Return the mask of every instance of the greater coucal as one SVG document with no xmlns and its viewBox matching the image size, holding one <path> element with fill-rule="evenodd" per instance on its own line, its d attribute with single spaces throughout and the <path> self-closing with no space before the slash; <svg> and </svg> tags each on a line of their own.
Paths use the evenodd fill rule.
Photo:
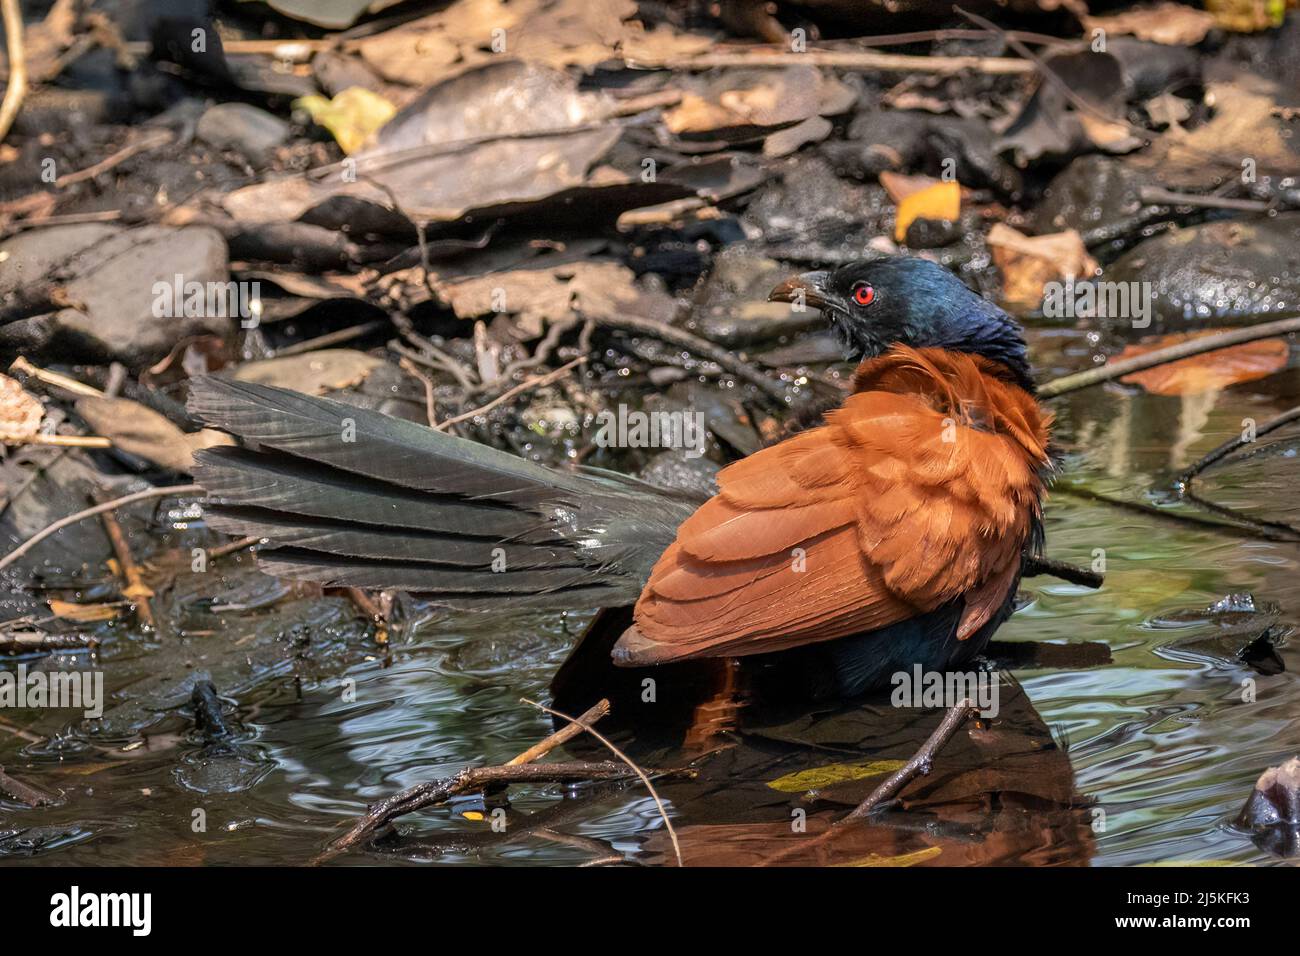
<svg viewBox="0 0 1300 956">
<path fill-rule="evenodd" d="M 843 694 L 882 686 L 896 670 L 947 670 L 977 655 L 1010 612 L 1025 557 L 1041 550 L 1041 508 L 1049 419 L 1036 402 L 1025 346 L 1018 324 L 943 268 L 924 260 L 897 257 L 801 275 L 776 287 L 769 298 L 821 309 L 851 356 L 861 358 L 850 395 L 823 423 L 721 470 L 718 494 L 705 501 L 593 467 L 553 470 L 486 446 L 336 401 L 257 384 L 209 378 L 193 382 L 189 407 L 200 420 L 240 437 L 245 447 L 201 451 L 196 478 L 210 493 L 209 521 L 218 530 L 272 540 L 259 557 L 267 572 L 331 585 L 408 590 L 457 608 L 608 608 L 635 603 L 634 622 L 614 646 L 614 662 L 627 666 L 760 654 L 826 641 Z"/>
</svg>

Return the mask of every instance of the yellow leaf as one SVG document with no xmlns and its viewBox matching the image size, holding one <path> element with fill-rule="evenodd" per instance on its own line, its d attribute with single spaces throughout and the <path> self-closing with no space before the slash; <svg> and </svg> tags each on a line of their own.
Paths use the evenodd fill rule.
<svg viewBox="0 0 1300 956">
<path fill-rule="evenodd" d="M 1255 865 L 1227 860 L 1211 860 L 1173 860 L 1149 862 L 1140 864 L 1138 866 L 1147 867 L 1247 867 Z"/>
<path fill-rule="evenodd" d="M 480 821 L 484 820 L 484 816 L 481 812 L 475 811 L 465 811 L 461 814 L 464 818 L 473 821 Z"/>
<path fill-rule="evenodd" d="M 121 604 L 79 604 L 51 598 L 48 603 L 52 613 L 62 619 L 83 623 L 111 620 L 117 618 L 121 612 Z"/>
<path fill-rule="evenodd" d="M 332 133 L 345 154 L 351 154 L 359 150 L 369 137 L 395 115 L 397 109 L 384 98 L 362 87 L 349 87 L 330 99 L 317 95 L 304 96 L 294 101 L 293 106 L 306 111 L 317 124 L 326 128 Z"/>
<path fill-rule="evenodd" d="M 907 230 L 911 223 L 917 219 L 956 221 L 960 218 L 961 186 L 955 181 L 945 181 L 907 195 L 898 203 L 894 239 L 900 243 L 905 241 Z"/>
<path fill-rule="evenodd" d="M 900 760 L 882 760 L 856 763 L 838 763 L 791 773 L 768 783 L 768 787 L 782 792 L 793 793 L 822 788 L 837 783 L 891 773 L 901 768 L 905 762 Z"/>
<path fill-rule="evenodd" d="M 935 846 L 910 853 L 889 857 L 884 857 L 874 854 L 852 861 L 835 865 L 851 867 L 909 867 L 942 854 L 942 847 Z"/>
</svg>

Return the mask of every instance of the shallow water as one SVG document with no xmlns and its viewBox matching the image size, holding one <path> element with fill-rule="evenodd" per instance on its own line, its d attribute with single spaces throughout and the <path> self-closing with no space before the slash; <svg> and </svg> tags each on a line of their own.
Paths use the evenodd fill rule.
<svg viewBox="0 0 1300 956">
<path fill-rule="evenodd" d="M 697 778 L 659 781 L 688 863 L 823 862 L 918 865 L 1024 862 L 1108 865 L 1181 862 L 1279 863 L 1231 825 L 1260 771 L 1300 751 L 1300 656 L 1287 634 L 1300 598 L 1297 545 L 1170 519 L 1224 520 L 1174 498 L 1170 476 L 1240 429 L 1243 417 L 1264 420 L 1296 403 L 1300 377 L 1294 371 L 1210 396 L 1162 399 L 1111 386 L 1056 401 L 1063 483 L 1141 505 L 1152 513 L 1127 510 L 1057 489 L 1047 509 L 1048 554 L 1084 565 L 1104 550 L 1107 582 L 1099 593 L 1043 577 L 1024 582 L 1029 602 L 997 635 L 1001 641 L 1105 645 L 1112 661 L 1095 667 L 1020 669 L 1005 677 L 1003 717 L 945 749 L 912 804 L 830 848 L 807 850 L 808 840 L 879 781 L 879 775 L 833 779 L 815 791 L 772 785 L 809 769 L 906 759 L 938 718 L 926 712 L 897 713 L 871 702 L 848 706 L 718 709 L 720 733 L 684 749 L 678 727 L 609 730 L 643 764 L 672 767 L 699 757 Z M 590 615 L 450 615 L 407 602 L 405 622 L 382 649 L 348 600 L 286 589 L 255 572 L 247 553 L 221 564 L 219 589 L 208 576 L 179 574 L 159 600 L 171 631 L 146 637 L 130 622 L 97 625 L 113 710 L 93 734 L 62 711 L 0 711 L 0 761 L 12 775 L 65 797 L 60 806 L 32 811 L 0 801 L 0 861 L 56 863 L 303 863 L 313 858 L 366 804 L 412 784 L 448 775 L 467 765 L 501 763 L 551 732 L 550 719 L 520 699 L 548 700 L 549 682 Z M 397 837 L 339 859 L 340 866 L 378 861 L 504 864 L 672 861 L 661 815 L 640 785 L 513 787 L 504 834 L 491 829 L 492 804 L 468 798 L 403 820 Z M 1204 494 L 1255 519 L 1300 524 L 1294 472 L 1300 427 L 1266 437 L 1247 459 L 1217 465 L 1198 484 Z M 236 737 L 214 745 L 195 731 L 184 707 L 194 678 L 205 674 L 236 704 Z M 1037 335 L 1036 348 L 1045 376 L 1084 364 L 1090 344 L 1071 331 Z M 168 530 L 136 516 L 125 523 L 142 555 L 186 548 L 202 529 Z M 1284 669 L 1251 667 L 1236 652 L 1267 629 Z M 1203 613 L 1230 593 L 1252 593 L 1257 613 Z M 46 660 L 47 668 L 88 660 L 84 654 Z M 807 812 L 806 833 L 791 828 L 800 811 Z M 573 756 L 604 759 L 583 746 Z"/>
</svg>

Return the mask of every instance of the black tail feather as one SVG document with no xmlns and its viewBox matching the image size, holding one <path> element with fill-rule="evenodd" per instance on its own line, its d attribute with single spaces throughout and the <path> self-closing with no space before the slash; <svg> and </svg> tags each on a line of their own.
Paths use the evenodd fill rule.
<svg viewBox="0 0 1300 956">
<path fill-rule="evenodd" d="M 615 606 L 635 601 L 652 565 L 694 505 L 624 477 L 545 468 L 499 450 L 336 401 L 257 384 L 206 378 L 192 382 L 189 410 L 203 423 L 234 434 L 251 447 L 210 449 L 198 454 L 195 478 L 210 494 L 209 520 L 219 531 L 270 538 L 274 547 L 261 553 L 268 572 L 338 586 L 399 589 L 426 594 L 452 606 L 483 608 L 505 599 L 517 606 L 546 607 Z"/>
</svg>

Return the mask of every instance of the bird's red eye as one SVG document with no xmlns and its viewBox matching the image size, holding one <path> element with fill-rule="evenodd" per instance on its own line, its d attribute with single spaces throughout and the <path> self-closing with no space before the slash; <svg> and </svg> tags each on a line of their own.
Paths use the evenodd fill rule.
<svg viewBox="0 0 1300 956">
<path fill-rule="evenodd" d="M 861 306 L 869 306 L 874 300 L 875 296 L 874 289 L 867 283 L 857 285 L 853 292 L 853 298 L 856 303 Z"/>
</svg>

